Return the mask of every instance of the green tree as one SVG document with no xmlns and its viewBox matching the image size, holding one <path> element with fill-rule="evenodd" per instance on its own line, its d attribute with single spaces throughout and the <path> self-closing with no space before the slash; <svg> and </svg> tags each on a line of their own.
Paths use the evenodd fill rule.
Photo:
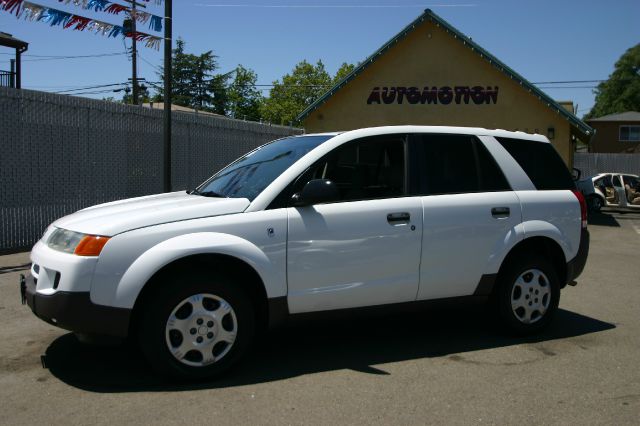
<svg viewBox="0 0 640 426">
<path fill-rule="evenodd" d="M 295 121 L 298 114 L 330 88 L 332 84 L 332 79 L 325 69 L 324 64 L 320 61 L 313 65 L 304 60 L 295 66 L 291 74 L 284 75 L 281 82 L 277 80 L 273 82 L 273 87 L 268 98 L 264 101 L 261 111 L 262 119 L 277 124 L 287 125 Z"/>
<path fill-rule="evenodd" d="M 337 71 L 335 77 L 334 75 L 333 83 L 336 84 L 338 83 L 355 69 L 355 65 L 344 62 Z"/>
<path fill-rule="evenodd" d="M 261 119 L 260 110 L 261 106 L 264 99 L 260 91 L 256 88 L 257 80 L 257 75 L 253 70 L 245 68 L 239 64 L 235 71 L 234 79 L 227 90 L 229 111 L 230 115 L 236 118 L 257 121 Z"/>
<path fill-rule="evenodd" d="M 226 90 L 228 74 L 214 74 L 218 67 L 217 58 L 211 50 L 198 55 L 185 52 L 185 41 L 179 38 L 176 42 L 176 46 L 172 52 L 172 103 L 179 105 L 201 110 L 225 114 L 227 107 L 226 102 Z M 163 88 L 159 87 L 154 100 L 159 101 L 163 99 Z M 159 72 L 159 77 L 163 79 L 163 72 Z"/>
<path fill-rule="evenodd" d="M 148 88 L 144 83 L 140 84 L 139 83 L 138 99 L 138 103 L 140 104 L 149 102 L 151 98 Z M 132 88 L 128 87 L 125 91 L 125 93 L 122 98 L 122 103 L 127 104 L 132 104 L 133 102 Z"/>
<path fill-rule="evenodd" d="M 229 95 L 228 91 L 229 80 L 234 71 L 224 74 L 216 74 L 211 80 L 209 88 L 213 94 L 213 98 L 212 111 L 218 114 L 227 115 L 229 111 Z"/>
<path fill-rule="evenodd" d="M 640 111 L 640 43 L 625 52 L 615 64 L 614 72 L 610 75 L 608 80 L 600 83 L 594 92 L 596 95 L 594 108 L 583 118 L 595 118 L 610 114 L 619 113 L 627 111 Z"/>
</svg>

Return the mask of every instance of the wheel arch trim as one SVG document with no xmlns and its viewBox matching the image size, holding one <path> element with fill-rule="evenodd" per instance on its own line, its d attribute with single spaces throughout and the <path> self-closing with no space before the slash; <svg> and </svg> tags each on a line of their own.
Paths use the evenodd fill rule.
<svg viewBox="0 0 640 426">
<path fill-rule="evenodd" d="M 150 248 L 138 257 L 123 274 L 116 288 L 111 305 L 126 308 L 132 308 L 145 285 L 163 268 L 178 260 L 195 255 L 212 254 L 223 255 L 235 258 L 249 265 L 260 278 L 266 294 L 268 298 L 286 295 L 286 282 L 277 282 L 276 277 L 280 275 L 274 271 L 274 266 L 264 252 L 250 242 L 239 237 L 228 234 L 211 232 L 202 232 L 182 235 L 168 239 Z"/>
<path fill-rule="evenodd" d="M 571 259 L 576 255 L 578 247 L 574 247 L 568 237 L 556 226 L 550 222 L 538 220 L 531 220 L 522 223 L 525 236 L 524 241 L 531 238 L 538 237 L 544 237 L 554 242 L 562 249 L 565 259 Z"/>
<path fill-rule="evenodd" d="M 494 253 L 501 253 L 501 256 L 492 256 L 489 260 L 487 267 L 477 286 L 474 295 L 487 294 L 491 292 L 496 278 L 510 256 L 519 251 L 525 249 L 529 246 L 545 242 L 555 244 L 563 254 L 562 265 L 558 263 L 557 267 L 562 270 L 566 267 L 567 261 L 575 256 L 570 246 L 558 228 L 547 222 L 539 221 L 531 221 L 521 223 L 512 229 L 509 235 L 505 237 L 504 242 L 500 251 L 494 249 Z"/>
</svg>

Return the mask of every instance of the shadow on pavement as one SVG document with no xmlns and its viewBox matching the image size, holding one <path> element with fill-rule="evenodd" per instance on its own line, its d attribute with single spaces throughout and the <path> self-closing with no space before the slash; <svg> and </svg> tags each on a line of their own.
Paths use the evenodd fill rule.
<svg viewBox="0 0 640 426">
<path fill-rule="evenodd" d="M 267 334 L 239 366 L 222 378 L 209 382 L 182 384 L 171 383 L 151 371 L 140 353 L 130 346 L 110 347 L 95 347 L 83 345 L 70 333 L 56 339 L 47 349 L 42 361 L 53 375 L 69 385 L 92 392 L 181 391 L 199 389 L 222 388 L 275 381 L 318 372 L 349 369 L 372 374 L 389 374 L 374 367 L 379 364 L 424 358 L 439 357 L 472 351 L 567 338 L 612 329 L 614 325 L 572 312 L 560 309 L 553 323 L 543 334 L 527 337 L 513 337 L 500 334 L 481 306 L 472 306 L 465 309 L 452 309 L 400 314 L 389 316 L 358 316 L 347 320 L 313 321 L 303 320 Z"/>
<path fill-rule="evenodd" d="M 6 266 L 0 267 L 0 274 L 5 274 L 20 271 L 29 269 L 31 265 L 29 262 L 25 264 L 10 266 Z"/>
<path fill-rule="evenodd" d="M 621 226 L 615 217 L 610 214 L 603 212 L 588 212 L 588 225 L 601 226 L 619 227 Z"/>
</svg>

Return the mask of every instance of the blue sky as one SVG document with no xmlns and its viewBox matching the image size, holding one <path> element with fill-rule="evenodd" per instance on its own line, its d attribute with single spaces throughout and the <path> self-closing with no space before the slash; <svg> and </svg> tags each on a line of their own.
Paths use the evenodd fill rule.
<svg viewBox="0 0 640 426">
<path fill-rule="evenodd" d="M 414 0 L 174 0 L 174 36 L 186 40 L 188 52 L 197 53 L 212 50 L 219 56 L 220 71 L 229 71 L 239 64 L 257 71 L 259 83 L 267 84 L 287 73 L 302 59 L 315 62 L 320 58 L 332 74 L 342 62 L 357 63 L 373 52 L 429 7 L 453 25 L 532 82 L 606 79 L 613 69 L 614 63 L 626 49 L 640 42 L 640 0 L 537 1 L 501 0 L 418 1 Z M 23 87 L 49 91 L 125 82 L 131 75 L 131 66 L 127 54 L 90 58 L 43 60 L 42 56 L 74 56 L 124 52 L 125 45 L 122 40 L 17 19 L 6 12 L 0 12 L 0 30 L 31 43 L 23 63 Z M 549 95 L 558 100 L 572 100 L 578 104 L 580 117 L 594 104 L 593 83 L 576 83 L 577 88 L 543 88 Z M 139 76 L 158 81 L 155 67 L 162 64 L 162 51 L 140 47 Z M 76 6 L 55 0 L 32 0 L 36 3 L 112 23 L 122 23 L 120 16 L 85 11 Z M 2 48 L 0 52 L 0 69 L 7 69 L 11 50 Z M 146 10 L 157 15 L 163 15 L 164 6 L 156 6 L 152 1 Z M 100 97 L 120 94 L 104 93 L 86 96 Z"/>
</svg>

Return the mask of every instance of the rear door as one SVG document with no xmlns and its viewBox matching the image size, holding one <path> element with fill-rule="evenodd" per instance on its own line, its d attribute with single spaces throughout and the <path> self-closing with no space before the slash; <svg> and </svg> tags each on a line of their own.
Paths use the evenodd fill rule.
<svg viewBox="0 0 640 426">
<path fill-rule="evenodd" d="M 413 179 L 415 183 L 414 191 L 421 196 L 424 223 L 418 299 L 431 299 L 469 295 L 474 294 L 489 263 L 516 235 L 512 230 L 522 220 L 519 199 L 512 190 L 502 172 L 482 143 L 472 135 L 417 134 L 412 136 L 412 154 L 419 165 Z"/>
<path fill-rule="evenodd" d="M 622 182 L 621 175 L 614 174 L 612 178 L 612 182 L 615 193 L 615 200 L 614 204 L 620 207 L 627 207 L 627 199 L 625 189 Z"/>
</svg>

